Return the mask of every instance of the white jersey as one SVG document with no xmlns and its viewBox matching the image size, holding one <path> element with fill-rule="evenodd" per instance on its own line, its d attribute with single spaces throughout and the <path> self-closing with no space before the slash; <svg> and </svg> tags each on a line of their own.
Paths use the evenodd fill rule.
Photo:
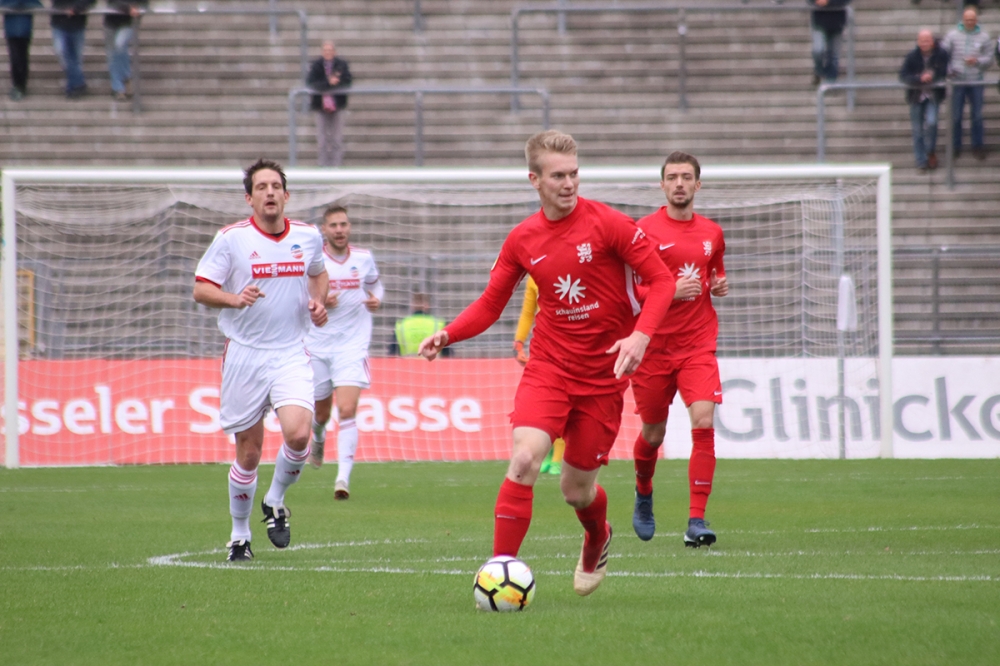
<svg viewBox="0 0 1000 666">
<path fill-rule="evenodd" d="M 370 343 L 372 330 L 372 315 L 363 304 L 370 292 L 381 300 L 383 294 L 378 269 L 370 251 L 350 246 L 346 258 L 338 259 L 329 254 L 328 248 L 324 245 L 323 256 L 329 279 L 329 291 L 338 293 L 337 306 L 328 309 L 329 321 L 323 328 L 312 327 L 307 337 L 307 346 L 312 353 L 326 355 L 341 351 L 367 351 Z"/>
<path fill-rule="evenodd" d="M 241 309 L 225 308 L 219 313 L 218 326 L 224 335 L 242 345 L 262 349 L 284 348 L 302 342 L 308 330 L 313 328 L 308 311 L 308 276 L 320 275 L 324 268 L 321 237 L 315 226 L 285 219 L 285 231 L 277 237 L 260 229 L 252 217 L 222 229 L 218 232 L 196 268 L 196 279 L 217 285 L 225 292 L 238 294 L 251 284 L 259 288 L 263 295 L 252 306 Z"/>
</svg>

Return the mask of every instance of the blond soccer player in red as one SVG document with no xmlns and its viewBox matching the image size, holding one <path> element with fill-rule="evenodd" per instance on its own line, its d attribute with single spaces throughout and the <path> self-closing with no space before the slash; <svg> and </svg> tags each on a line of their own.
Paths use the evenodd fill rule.
<svg viewBox="0 0 1000 666">
<path fill-rule="evenodd" d="M 693 446 L 689 464 L 690 512 L 688 526 L 683 538 L 686 546 L 697 547 L 714 544 L 717 535 L 706 527 L 704 517 L 716 465 L 713 424 L 715 407 L 723 401 L 717 356 L 718 319 L 710 297 L 725 297 L 729 290 L 723 260 L 725 248 L 722 230 L 715 222 L 693 212 L 695 194 L 700 190 L 700 165 L 694 156 L 677 151 L 668 156 L 661 171 L 661 186 L 668 204 L 638 222 L 659 252 L 660 257 L 676 280 L 676 293 L 668 314 L 652 337 L 645 361 L 630 380 L 643 427 L 634 445 L 636 488 L 633 528 L 641 540 L 651 540 L 656 530 L 652 507 L 652 484 L 659 448 L 664 440 L 669 407 L 678 391 L 689 409 Z"/>
<path fill-rule="evenodd" d="M 562 436 L 567 442 L 560 484 L 565 501 L 573 507 L 586 534 L 574 576 L 574 591 L 583 596 L 595 591 L 605 577 L 611 528 L 607 521 L 607 494 L 596 481 L 600 467 L 605 464 L 619 429 L 627 378 L 640 365 L 650 338 L 669 307 L 674 291 L 673 281 L 644 234 L 631 219 L 605 205 L 578 197 L 579 179 L 576 144 L 571 136 L 553 130 L 531 136 L 525 147 L 530 182 L 538 193 L 542 209 L 516 226 L 504 242 L 484 293 L 451 323 L 421 343 L 419 352 L 431 361 L 447 345 L 479 335 L 495 322 L 526 272 L 539 285 L 538 309 L 532 350 L 514 398 L 512 457 L 495 505 L 494 555 L 516 556 L 531 522 L 534 486 L 542 463 L 555 438 Z M 634 270 L 649 288 L 642 314 L 634 293 Z"/>
</svg>

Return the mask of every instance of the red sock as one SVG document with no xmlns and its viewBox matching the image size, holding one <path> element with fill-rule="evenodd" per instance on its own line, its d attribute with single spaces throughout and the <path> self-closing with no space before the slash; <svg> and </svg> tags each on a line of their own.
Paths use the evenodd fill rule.
<svg viewBox="0 0 1000 666">
<path fill-rule="evenodd" d="M 607 539 L 607 496 L 605 490 L 598 484 L 596 488 L 597 492 L 594 501 L 584 509 L 577 509 L 576 514 L 586 533 L 585 537 L 583 557 L 583 569 L 587 572 L 593 572 L 596 568 L 603 550 L 604 544 Z"/>
<path fill-rule="evenodd" d="M 639 493 L 646 495 L 651 494 L 653 489 L 652 482 L 659 453 L 659 446 L 655 447 L 649 444 L 640 432 L 634 444 L 633 450 L 636 481 L 636 488 Z"/>
<path fill-rule="evenodd" d="M 516 556 L 529 528 L 532 515 L 533 491 L 532 486 L 520 484 L 505 478 L 500 488 L 495 507 L 495 526 L 493 552 L 494 556 L 503 555 Z"/>
<path fill-rule="evenodd" d="M 690 510 L 690 518 L 704 518 L 707 502 L 712 489 L 712 484 L 716 463 L 714 444 L 714 428 L 691 429 L 693 446 L 689 464 Z"/>
</svg>

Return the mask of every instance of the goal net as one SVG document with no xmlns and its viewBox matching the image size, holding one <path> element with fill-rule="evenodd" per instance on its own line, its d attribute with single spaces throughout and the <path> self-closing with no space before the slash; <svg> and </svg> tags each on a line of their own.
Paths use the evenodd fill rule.
<svg viewBox="0 0 1000 666">
<path fill-rule="evenodd" d="M 219 228 L 249 215 L 238 170 L 21 170 L 3 174 L 4 421 L 6 466 L 228 462 L 234 453 L 217 420 L 222 338 L 216 312 L 193 303 L 194 267 Z M 730 295 L 714 301 L 720 317 L 719 357 L 725 397 L 715 424 L 719 457 L 854 457 L 891 455 L 891 416 L 878 396 L 889 387 L 891 332 L 888 244 L 889 167 L 802 167 L 704 168 L 695 210 L 717 221 L 724 230 Z M 413 293 L 429 294 L 433 314 L 449 321 L 482 292 L 498 250 L 512 226 L 539 208 L 523 169 L 418 170 L 289 170 L 288 217 L 318 224 L 326 207 L 336 202 L 349 208 L 353 245 L 372 250 L 387 291 L 376 317 L 370 351 L 373 381 L 358 407 L 359 461 L 503 459 L 509 457 L 509 414 L 521 369 L 511 355 L 524 286 L 512 297 L 499 321 L 483 335 L 455 346 L 453 357 L 433 362 L 393 356 L 394 321 L 409 314 Z M 656 167 L 581 169 L 581 196 L 606 202 L 637 219 L 665 204 Z M 689 423 L 679 398 L 668 427 L 665 456 L 684 457 L 690 452 Z M 611 457 L 628 459 L 639 425 L 629 391 L 621 434 Z M 280 446 L 277 420 L 268 417 L 265 460 Z"/>
</svg>

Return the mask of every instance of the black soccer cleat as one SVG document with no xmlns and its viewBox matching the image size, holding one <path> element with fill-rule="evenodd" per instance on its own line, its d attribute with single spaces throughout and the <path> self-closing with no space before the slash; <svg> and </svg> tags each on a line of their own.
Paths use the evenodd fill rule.
<svg viewBox="0 0 1000 666">
<path fill-rule="evenodd" d="M 685 546 L 697 548 L 703 545 L 710 546 L 716 542 L 716 537 L 715 533 L 707 528 L 707 523 L 702 518 L 690 518 L 688 528 L 683 537 Z"/>
<path fill-rule="evenodd" d="M 227 543 L 228 552 L 227 561 L 235 562 L 246 561 L 251 561 L 254 556 L 251 549 L 249 540 L 244 539 L 242 540 L 234 540 Z"/>
<path fill-rule="evenodd" d="M 269 539 L 276 548 L 282 549 L 287 547 L 290 542 L 290 529 L 289 524 L 290 510 L 283 506 L 279 507 L 271 507 L 265 504 L 262 499 L 261 507 L 265 517 L 261 522 L 267 523 L 267 534 Z"/>
<path fill-rule="evenodd" d="M 655 533 L 655 521 L 653 513 L 653 504 L 652 493 L 645 495 L 636 490 L 634 510 L 632 522 L 634 530 L 638 537 L 644 541 L 648 541 L 652 539 Z"/>
</svg>

